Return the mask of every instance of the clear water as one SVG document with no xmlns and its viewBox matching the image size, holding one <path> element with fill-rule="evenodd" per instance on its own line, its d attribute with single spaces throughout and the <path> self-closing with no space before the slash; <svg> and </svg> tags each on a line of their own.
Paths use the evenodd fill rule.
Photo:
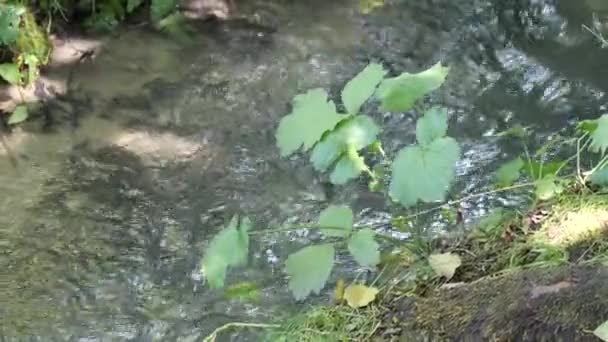
<svg viewBox="0 0 608 342">
<path fill-rule="evenodd" d="M 37 113 L 48 120 L 35 120 L 16 130 L 8 139 L 20 163 L 13 169 L 5 152 L 0 149 L 0 341 L 198 341 L 220 325 L 232 321 L 268 322 L 299 308 L 286 291 L 282 264 L 287 254 L 316 236 L 297 233 L 272 236 L 254 242 L 250 267 L 230 272 L 228 284 L 246 280 L 260 283 L 262 290 L 259 303 L 236 303 L 205 287 L 198 271 L 203 248 L 225 220 L 237 212 L 251 216 L 260 228 L 315 219 L 319 211 L 330 203 L 348 203 L 356 209 L 360 221 L 388 228 L 390 209 L 382 196 L 368 192 L 363 181 L 332 189 L 301 157 L 281 161 L 274 145 L 274 131 L 294 95 L 313 87 L 325 87 L 336 97 L 344 83 L 370 60 L 382 62 L 394 73 L 420 70 L 440 60 L 452 67 L 448 82 L 427 101 L 447 106 L 450 111 L 450 132 L 465 148 L 453 197 L 475 192 L 491 180 L 491 170 L 521 151 L 517 142 L 496 140 L 492 134 L 517 124 L 532 126 L 537 143 L 563 130 L 576 119 L 594 117 L 606 109 L 608 54 L 580 24 L 591 24 L 593 12 L 600 21 L 608 12 L 601 2 L 498 0 L 395 0 L 367 16 L 359 13 L 357 1 L 244 1 L 238 6 L 245 19 L 199 26 L 193 41 L 183 42 L 141 29 L 129 29 L 104 39 L 103 53 L 90 62 L 50 70 L 50 78 L 69 79 L 67 97 L 51 102 Z M 371 104 L 368 108 L 378 122 L 384 124 L 383 140 L 388 153 L 414 141 L 414 113 L 382 115 Z M 462 204 L 467 220 L 473 220 L 495 205 L 517 205 L 523 198 L 503 195 L 483 197 Z M 339 257 L 336 274 L 352 274 L 353 265 Z M 222 336 L 227 340 L 256 339 L 246 333 Z M 432 217 L 418 224 L 441 229 Z"/>
</svg>

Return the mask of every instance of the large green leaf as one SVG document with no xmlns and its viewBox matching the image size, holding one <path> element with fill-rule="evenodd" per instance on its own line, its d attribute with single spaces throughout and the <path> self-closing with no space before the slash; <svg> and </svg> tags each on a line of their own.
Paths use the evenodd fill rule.
<svg viewBox="0 0 608 342">
<path fill-rule="evenodd" d="M 515 181 L 519 179 L 520 175 L 520 171 L 524 165 L 524 162 L 521 157 L 518 157 L 504 164 L 497 170 L 496 175 L 496 182 L 499 187 L 506 187 L 512 185 Z"/>
<path fill-rule="evenodd" d="M 412 108 L 416 101 L 424 96 L 428 93 L 439 88 L 443 83 L 449 71 L 449 67 L 444 67 L 438 62 L 436 65 L 422 72 L 416 74 L 404 73 L 397 77 L 384 80 L 378 88 L 376 95 L 381 101 L 383 110 L 388 111 L 406 111 Z"/>
<path fill-rule="evenodd" d="M 435 139 L 443 137 L 447 132 L 448 127 L 447 118 L 447 109 L 439 107 L 434 107 L 425 112 L 424 116 L 417 121 L 416 130 L 416 134 L 418 143 L 423 146 L 431 144 Z"/>
<path fill-rule="evenodd" d="M 343 121 L 331 132 L 324 137 L 323 140 L 316 144 L 311 154 L 310 160 L 317 171 L 325 171 L 341 156 L 351 148 L 358 151 L 370 145 L 375 142 L 380 129 L 369 116 L 362 115 L 358 115 Z"/>
<path fill-rule="evenodd" d="M 325 132 L 333 129 L 342 120 L 349 116 L 342 114 L 338 114 L 333 102 L 327 100 L 327 93 L 321 88 L 308 91 L 307 93 L 298 95 L 294 98 L 293 109 L 291 113 L 283 118 L 280 123 L 276 133 L 277 144 L 283 157 L 291 155 L 301 147 L 305 150 L 309 149 L 320 140 Z"/>
<path fill-rule="evenodd" d="M 338 206 L 332 205 L 321 212 L 319 218 L 319 225 L 322 227 L 339 228 L 337 229 L 320 229 L 326 236 L 345 237 L 349 235 L 352 229 L 354 218 L 352 210 L 348 206 L 344 205 Z"/>
<path fill-rule="evenodd" d="M 226 274 L 227 268 L 233 266 L 239 266 L 245 264 L 247 260 L 249 241 L 248 231 L 251 225 L 249 219 L 245 218 L 241 220 L 240 224 L 237 216 L 234 216 L 228 225 L 213 238 L 208 247 L 202 260 L 201 270 L 211 287 L 216 288 L 223 287 Z"/>
<path fill-rule="evenodd" d="M 286 261 L 286 272 L 289 276 L 289 288 L 297 301 L 305 298 L 312 292 L 318 294 L 326 283 L 333 267 L 335 250 L 332 244 L 323 244 L 325 245 L 309 246 L 304 248 L 290 255 Z"/>
<path fill-rule="evenodd" d="M 597 126 L 595 130 L 591 133 L 591 137 L 592 141 L 589 147 L 590 151 L 594 152 L 604 154 L 608 148 L 608 114 L 605 114 L 596 120 Z"/>
<path fill-rule="evenodd" d="M 600 169 L 595 171 L 589 178 L 591 182 L 592 183 L 599 186 L 604 186 L 608 185 L 608 166 L 604 166 L 604 167 Z"/>
<path fill-rule="evenodd" d="M 16 42 L 19 32 L 19 26 L 21 19 L 21 15 L 26 11 L 23 7 L 14 5 L 4 4 L 0 4 L 0 43 L 3 45 L 10 45 Z"/>
<path fill-rule="evenodd" d="M 389 192 L 391 197 L 405 206 L 410 206 L 420 201 L 427 202 L 440 201 L 444 199 L 450 184 L 455 175 L 455 164 L 460 156 L 460 148 L 457 142 L 450 137 L 438 138 L 426 147 L 417 146 L 405 147 L 398 154 L 392 165 L 392 178 Z"/>
<path fill-rule="evenodd" d="M 15 85 L 17 85 L 21 83 L 21 74 L 17 65 L 13 63 L 2 63 L 4 64 L 0 64 L 0 76 L 10 84 Z"/>
<path fill-rule="evenodd" d="M 349 240 L 348 245 L 348 249 L 351 254 L 357 263 L 364 267 L 375 266 L 380 262 L 379 244 L 374 240 L 375 232 L 369 228 L 365 228 L 356 232 Z"/>
<path fill-rule="evenodd" d="M 342 101 L 348 113 L 355 115 L 359 112 L 360 108 L 373 94 L 377 86 L 383 79 L 387 72 L 380 64 L 371 63 L 355 77 L 347 83 L 342 92 Z"/>
<path fill-rule="evenodd" d="M 28 118 L 28 111 L 26 106 L 24 105 L 20 105 L 16 107 L 15 107 L 14 111 L 13 111 L 8 120 L 8 125 L 12 125 L 20 123 L 24 121 Z"/>
<path fill-rule="evenodd" d="M 334 169 L 330 175 L 330 183 L 337 185 L 341 185 L 345 184 L 349 181 L 358 177 L 362 172 L 368 168 L 363 157 L 359 155 L 357 151 L 353 148 L 350 148 L 340 159 L 336 164 Z"/>
</svg>

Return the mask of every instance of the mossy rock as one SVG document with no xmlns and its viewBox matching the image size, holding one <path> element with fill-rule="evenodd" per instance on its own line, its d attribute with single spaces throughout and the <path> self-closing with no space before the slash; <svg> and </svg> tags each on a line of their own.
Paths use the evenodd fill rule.
<svg viewBox="0 0 608 342">
<path fill-rule="evenodd" d="M 598 341 L 591 332 L 608 318 L 608 268 L 600 267 L 559 267 L 558 268 L 532 269 L 513 272 L 498 278 L 481 280 L 475 283 L 463 284 L 449 288 L 440 288 L 424 297 L 400 299 L 393 302 L 384 321 L 386 325 L 377 334 L 381 340 L 420 341 Z"/>
</svg>

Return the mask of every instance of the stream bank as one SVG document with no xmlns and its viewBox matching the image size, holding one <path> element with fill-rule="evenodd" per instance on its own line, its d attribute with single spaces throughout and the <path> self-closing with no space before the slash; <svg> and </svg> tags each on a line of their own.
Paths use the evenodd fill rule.
<svg viewBox="0 0 608 342">
<path fill-rule="evenodd" d="M 333 189 L 301 159 L 280 159 L 273 136 L 278 122 L 288 111 L 292 96 L 315 87 L 327 88 L 335 98 L 342 85 L 370 61 L 380 61 L 394 74 L 417 71 L 442 60 L 452 71 L 445 86 L 427 101 L 449 107 L 451 135 L 463 144 L 464 156 L 458 167 L 459 180 L 451 196 L 470 194 L 490 183 L 498 166 L 522 152 L 520 145 L 495 139 L 495 133 L 517 124 L 531 126 L 538 145 L 579 119 L 594 118 L 606 108 L 608 85 L 601 73 L 608 58 L 594 37 L 580 30 L 578 18 L 588 22 L 595 11 L 585 3 L 564 7 L 564 1 L 390 1 L 366 16 L 358 12 L 358 3 L 347 1 L 245 1 L 239 6 L 254 22 L 238 21 L 203 25 L 197 28 L 194 41 L 184 43 L 145 29 L 133 29 L 103 38 L 101 53 L 78 64 L 64 94 L 33 111 L 33 120 L 15 129 L 8 139 L 19 161 L 14 169 L 1 149 L 0 266 L 7 274 L 2 274 L 0 332 L 6 341 L 41 340 L 199 341 L 220 325 L 234 321 L 267 322 L 302 310 L 303 303 L 294 303 L 286 289 L 283 263 L 287 255 L 316 237 L 300 232 L 257 239 L 250 267 L 229 273 L 231 285 L 245 279 L 260 285 L 259 302 L 243 302 L 224 297 L 224 293 L 208 289 L 200 277 L 200 259 L 204 248 L 226 219 L 239 212 L 255 218 L 256 228 L 311 221 L 330 204 L 351 204 L 363 224 L 372 224 L 381 232 L 399 234 L 391 222 L 391 205 L 360 182 Z M 414 140 L 415 113 L 372 114 L 388 128 L 383 133 L 387 154 Z M 520 194 L 491 194 L 463 203 L 464 223 L 470 225 L 497 207 L 521 208 L 529 198 Z M 351 279 L 359 269 L 340 258 L 330 285 L 314 302 L 328 303 L 332 285 L 339 278 Z M 440 215 L 431 215 L 416 223 L 430 233 L 462 229 L 447 224 Z M 226 340 L 258 340 L 258 331 L 244 330 L 220 336 Z M 48 79 L 61 81 L 72 66 L 61 64 L 47 72 Z M 440 331 L 447 315 L 436 326 L 422 318 L 423 328 Z M 373 335 L 390 331 L 376 326 L 382 320 L 371 320 Z M 404 301 L 393 312 L 410 312 Z M 573 62 L 591 56 L 584 64 Z M 555 277 L 540 286 L 550 286 Z"/>
</svg>

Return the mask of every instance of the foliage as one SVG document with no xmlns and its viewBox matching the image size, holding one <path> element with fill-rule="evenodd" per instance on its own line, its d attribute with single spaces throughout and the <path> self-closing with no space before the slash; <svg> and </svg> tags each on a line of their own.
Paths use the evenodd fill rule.
<svg viewBox="0 0 608 342">
<path fill-rule="evenodd" d="M 417 74 L 405 73 L 397 77 L 385 79 L 386 73 L 382 65 L 371 63 L 347 83 L 341 93 L 342 104 L 347 113 L 342 113 L 324 90 L 317 88 L 294 97 L 292 112 L 282 118 L 276 133 L 277 145 L 283 158 L 299 152 L 310 152 L 310 162 L 315 169 L 322 172 L 330 171 L 329 180 L 334 184 L 342 184 L 363 174 L 367 176 L 371 187 L 380 189 L 383 182 L 380 178 L 390 166 L 388 196 L 407 209 L 421 202 L 443 202 L 456 173 L 455 166 L 461 155 L 460 145 L 448 135 L 448 114 L 446 109 L 438 107 L 429 108 L 416 122 L 416 144 L 400 148 L 392 162 L 382 149 L 379 138 L 381 131 L 371 116 L 359 113 L 371 96 L 380 101 L 383 109 L 394 111 L 410 111 L 416 101 L 440 86 L 446 77 L 448 69 L 439 64 Z M 607 116 L 578 125 L 577 138 L 551 140 L 532 154 L 525 143 L 528 137 L 526 130 L 520 127 L 500 136 L 521 139 L 524 152 L 499 168 L 495 176 L 498 187 L 490 192 L 532 187 L 537 200 L 548 200 L 561 193 L 572 180 L 559 174 L 577 160 L 576 173 L 581 184 L 593 183 L 601 186 L 606 184 L 606 170 L 608 159 L 605 155 Z M 294 229 L 318 229 L 329 241 L 305 247 L 287 257 L 285 270 L 289 278 L 289 287 L 295 298 L 301 300 L 313 293 L 319 293 L 330 277 L 336 255 L 344 245 L 354 260 L 362 267 L 376 267 L 380 262 L 380 245 L 376 242 L 377 233 L 370 227 L 354 228 L 354 215 L 346 205 L 333 205 L 321 211 L 317 224 L 249 232 L 258 234 L 288 231 Z M 462 263 L 461 257 L 453 253 L 431 253 L 432 247 L 414 237 L 412 250 L 425 256 L 416 261 L 423 279 L 452 278 Z M 504 234 L 502 220 L 511 217 L 499 211 L 494 219 L 476 232 L 484 239 L 496 239 Z M 564 261 L 564 254 L 547 245 L 534 245 L 535 262 Z M 566 160 L 546 160 L 550 150 L 573 142 L 577 145 L 576 154 Z M 591 171 L 586 172 L 580 169 L 580 155 L 586 150 L 601 155 L 601 159 Z M 219 272 L 205 276 L 216 284 L 222 284 L 226 267 L 221 267 Z M 383 159 L 370 167 L 367 163 L 365 157 L 371 151 Z M 447 210 L 459 200 L 423 211 Z M 395 217 L 393 221 L 408 222 L 408 217 Z M 516 183 L 522 177 L 528 177 L 530 182 Z M 217 242 L 215 238 L 207 248 L 212 249 Z M 483 196 L 488 191 L 466 197 Z M 343 289 L 339 282 L 337 289 Z M 510 262 L 517 259 L 515 255 Z"/>
<path fill-rule="evenodd" d="M 416 130 L 419 145 L 406 147 L 399 152 L 392 166 L 393 177 L 390 186 L 390 194 L 393 199 L 406 206 L 414 205 L 419 201 L 428 202 L 443 201 L 449 186 L 455 175 L 454 166 L 460 155 L 460 148 L 457 142 L 449 137 L 444 137 L 447 129 L 447 114 L 442 110 L 435 108 L 426 112 L 423 118 L 419 119 Z"/>
<path fill-rule="evenodd" d="M 17 85 L 21 83 L 21 74 L 17 65 L 13 63 L 2 63 L 4 64 L 0 64 L 0 76 L 10 84 L 15 85 Z"/>
<path fill-rule="evenodd" d="M 346 109 L 347 113 L 354 115 L 358 114 L 361 106 L 373 95 L 377 86 L 383 79 L 387 72 L 381 65 L 373 63 L 370 64 L 354 78 L 345 85 L 341 95 L 342 101 Z"/>
<path fill-rule="evenodd" d="M 10 125 L 12 125 L 20 123 L 26 120 L 28 116 L 27 106 L 23 105 L 18 105 L 13 111 L 9 118 L 8 123 Z"/>
<path fill-rule="evenodd" d="M 340 237 L 345 237 L 349 235 L 353 225 L 353 214 L 348 206 L 331 206 L 320 212 L 319 222 L 319 226 L 324 227 L 334 227 L 339 229 L 324 228 L 320 230 L 327 236 Z"/>
<path fill-rule="evenodd" d="M 224 296 L 229 299 L 232 299 L 242 301 L 250 301 L 255 302 L 259 300 L 259 288 L 257 284 L 250 282 L 241 282 L 228 287 L 224 291 Z"/>
<path fill-rule="evenodd" d="M 290 276 L 289 287 L 297 301 L 305 298 L 312 292 L 318 294 L 327 281 L 333 267 L 335 251 L 333 244 L 324 244 L 306 247 L 290 255 L 286 261 L 286 273 Z"/>
<path fill-rule="evenodd" d="M 247 233 L 251 224 L 248 218 L 244 218 L 239 223 L 239 219 L 236 215 L 230 222 L 227 227 L 214 237 L 209 246 L 202 261 L 201 270 L 212 288 L 218 288 L 223 287 L 227 268 L 231 266 L 237 266 L 246 264 L 249 244 L 249 237 Z"/>
<path fill-rule="evenodd" d="M 352 235 L 348 242 L 348 250 L 358 264 L 368 267 L 372 267 L 378 264 L 380 260 L 379 244 L 374 239 L 375 234 L 373 230 L 366 228 L 358 231 Z"/>
<path fill-rule="evenodd" d="M 514 159 L 501 166 L 496 173 L 496 182 L 499 187 L 503 187 L 512 185 L 520 176 L 520 171 L 524 166 L 524 161 L 520 156 Z"/>
<path fill-rule="evenodd" d="M 15 85 L 28 85 L 36 80 L 42 67 L 48 63 L 51 50 L 51 45 L 48 36 L 51 23 L 57 18 L 62 18 L 67 21 L 76 20 L 76 13 L 86 28 L 98 31 L 107 31 L 126 19 L 128 15 L 145 6 L 149 6 L 150 17 L 158 28 L 169 27 L 174 30 L 183 23 L 173 20 L 162 23 L 175 12 L 177 0 L 112 0 L 102 1 L 80 0 L 58 0 L 48 1 L 20 0 L 9 0 L 0 4 L 0 48 L 9 54 L 10 63 L 4 63 L 0 76 L 9 83 Z M 18 78 L 15 73 L 16 69 L 20 73 Z M 5 59 L 1 62 L 9 62 Z"/>
<path fill-rule="evenodd" d="M 337 113 L 335 105 L 332 101 L 327 99 L 327 93 L 322 89 L 313 89 L 304 94 L 299 95 L 294 98 L 293 109 L 291 113 L 282 119 L 276 133 L 277 144 L 283 157 L 289 156 L 301 148 L 306 151 L 313 147 L 321 138 L 325 132 L 334 128 L 336 124 L 347 116 Z"/>
<path fill-rule="evenodd" d="M 349 306 L 356 309 L 364 307 L 368 305 L 373 301 L 374 301 L 379 291 L 377 288 L 358 284 L 350 284 L 345 290 L 344 294 L 344 298 Z"/>
<path fill-rule="evenodd" d="M 603 341 L 608 341 L 608 321 L 606 321 L 596 328 L 593 332 L 594 335 Z"/>
<path fill-rule="evenodd" d="M 604 155 L 608 147 L 608 114 L 604 114 L 599 118 L 593 121 L 597 125 L 590 135 L 591 139 L 591 143 L 589 147 L 590 151 Z"/>
<path fill-rule="evenodd" d="M 429 69 L 417 74 L 404 73 L 397 77 L 384 80 L 377 90 L 377 96 L 381 101 L 383 110 L 388 111 L 405 111 L 409 110 L 413 107 L 414 103 L 428 93 L 439 88 L 443 83 L 450 68 L 444 67 L 439 63 Z"/>
</svg>

